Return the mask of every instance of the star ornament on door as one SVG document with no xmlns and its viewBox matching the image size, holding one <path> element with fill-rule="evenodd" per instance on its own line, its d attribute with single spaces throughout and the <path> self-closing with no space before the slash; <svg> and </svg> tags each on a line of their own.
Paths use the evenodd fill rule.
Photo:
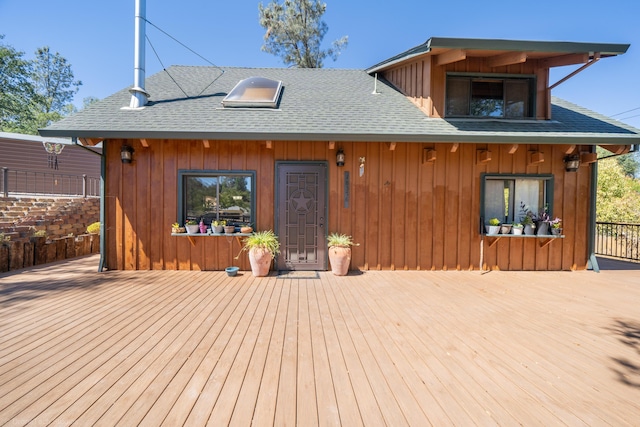
<svg viewBox="0 0 640 427">
<path fill-rule="evenodd" d="M 301 213 L 305 213 L 311 210 L 313 206 L 314 199 L 312 194 L 308 190 L 300 189 L 293 192 L 290 197 L 290 202 L 291 206 L 296 212 Z"/>
</svg>

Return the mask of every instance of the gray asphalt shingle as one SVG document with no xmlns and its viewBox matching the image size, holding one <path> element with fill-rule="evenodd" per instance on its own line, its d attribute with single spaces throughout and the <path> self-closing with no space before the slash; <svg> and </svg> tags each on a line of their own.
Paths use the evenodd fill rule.
<svg viewBox="0 0 640 427">
<path fill-rule="evenodd" d="M 553 98 L 552 121 L 452 120 L 429 118 L 398 91 L 383 81 L 377 81 L 378 94 L 373 94 L 375 79 L 363 70 L 275 68 L 225 68 L 223 74 L 219 68 L 199 66 L 173 66 L 150 77 L 146 80 L 146 89 L 151 95 L 149 104 L 143 109 L 134 111 L 121 108 L 129 105 L 130 96 L 128 89 L 124 89 L 76 114 L 56 123 L 41 131 L 42 135 L 100 138 L 244 139 L 427 142 L 512 142 L 601 144 L 605 143 L 640 144 L 640 131 L 562 100 Z M 221 101 L 239 80 L 254 76 L 259 76 L 282 81 L 284 88 L 278 109 L 238 108 L 223 108 Z"/>
</svg>

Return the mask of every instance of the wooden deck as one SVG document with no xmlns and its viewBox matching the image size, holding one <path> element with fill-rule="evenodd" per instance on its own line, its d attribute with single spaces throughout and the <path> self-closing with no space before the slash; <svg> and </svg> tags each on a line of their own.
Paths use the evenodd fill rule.
<svg viewBox="0 0 640 427">
<path fill-rule="evenodd" d="M 621 270 L 595 272 L 366 272 L 339 278 L 323 271 L 318 278 L 254 278 L 248 272 L 230 279 L 223 272 L 137 271 L 96 272 L 98 258 L 93 256 L 0 276 L 0 425 L 150 425 L 321 426 L 570 425 L 638 425 L 640 421 L 640 270 Z"/>
</svg>

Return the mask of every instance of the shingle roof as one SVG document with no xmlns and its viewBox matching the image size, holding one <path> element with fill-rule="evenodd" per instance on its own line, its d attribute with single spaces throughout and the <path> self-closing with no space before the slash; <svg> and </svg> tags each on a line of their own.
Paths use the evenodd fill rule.
<svg viewBox="0 0 640 427">
<path fill-rule="evenodd" d="M 403 95 L 382 80 L 377 83 L 377 94 L 373 94 L 375 79 L 363 70 L 313 69 L 225 68 L 224 74 L 216 67 L 174 66 L 147 79 L 146 89 L 151 95 L 149 104 L 141 110 L 122 110 L 129 105 L 130 93 L 125 89 L 90 106 L 86 109 L 40 131 L 41 135 L 89 138 L 145 138 L 259 140 L 442 142 L 629 144 L 640 144 L 640 131 L 557 98 L 553 99 L 553 121 L 453 120 L 429 118 Z M 250 108 L 222 108 L 221 101 L 239 80 L 254 76 L 259 76 L 283 81 L 284 88 L 278 109 Z"/>
</svg>

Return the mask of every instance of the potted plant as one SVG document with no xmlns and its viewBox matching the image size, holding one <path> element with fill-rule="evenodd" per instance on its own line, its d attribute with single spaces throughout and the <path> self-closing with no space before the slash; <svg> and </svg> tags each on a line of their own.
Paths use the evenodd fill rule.
<svg viewBox="0 0 640 427">
<path fill-rule="evenodd" d="M 562 235 L 562 230 L 563 232 L 562 225 L 562 221 L 560 218 L 556 217 L 554 220 L 550 221 L 551 233 L 552 235 L 556 235 L 557 236 Z"/>
<path fill-rule="evenodd" d="M 227 234 L 234 234 L 235 232 L 235 226 L 233 225 L 225 225 L 224 228 L 224 233 Z"/>
<path fill-rule="evenodd" d="M 226 225 L 226 221 L 222 220 L 214 220 L 212 223 L 212 228 L 214 233 L 220 234 L 224 233 L 224 226 Z"/>
<path fill-rule="evenodd" d="M 521 219 L 521 223 L 523 224 L 524 228 L 524 235 L 534 235 L 536 226 L 534 222 L 534 215 L 528 207 L 521 200 L 520 207 L 521 211 L 523 215 Z"/>
<path fill-rule="evenodd" d="M 253 275 L 257 277 L 262 277 L 268 274 L 272 260 L 280 252 L 279 248 L 280 244 L 277 237 L 272 230 L 256 232 L 244 239 L 244 245 L 242 249 L 249 252 L 249 258 Z"/>
<path fill-rule="evenodd" d="M 199 226 L 196 220 L 190 219 L 192 220 L 187 220 L 185 223 L 185 227 L 187 231 L 188 234 L 198 234 L 199 228 Z"/>
<path fill-rule="evenodd" d="M 351 236 L 343 234 L 333 233 L 328 236 L 328 242 L 329 258 L 333 274 L 339 276 L 343 276 L 348 273 L 351 257 L 351 246 L 357 245 L 353 241 Z"/>
<path fill-rule="evenodd" d="M 527 235 L 534 235 L 535 233 L 535 227 L 536 227 L 532 217 L 533 216 L 527 215 L 522 219 L 522 224 L 524 227 L 524 234 Z"/>
<path fill-rule="evenodd" d="M 498 234 L 500 231 L 500 220 L 497 218 L 491 218 L 489 221 L 488 225 L 485 225 L 487 234 Z"/>
<path fill-rule="evenodd" d="M 246 225 L 242 225 L 240 229 L 240 232 L 244 234 L 249 234 L 253 232 L 253 228 L 248 224 L 244 224 Z"/>
<path fill-rule="evenodd" d="M 539 211 L 537 215 L 535 216 L 534 220 L 536 224 L 537 231 L 536 235 L 548 235 L 549 233 L 550 219 L 549 215 L 547 211 L 547 206 L 545 205 L 544 209 Z"/>
<path fill-rule="evenodd" d="M 513 223 L 512 226 L 512 231 L 514 235 L 522 235 L 524 226 L 520 223 Z"/>
<path fill-rule="evenodd" d="M 512 224 L 501 224 L 500 227 L 500 233 L 503 234 L 510 234 L 512 226 Z"/>
</svg>

